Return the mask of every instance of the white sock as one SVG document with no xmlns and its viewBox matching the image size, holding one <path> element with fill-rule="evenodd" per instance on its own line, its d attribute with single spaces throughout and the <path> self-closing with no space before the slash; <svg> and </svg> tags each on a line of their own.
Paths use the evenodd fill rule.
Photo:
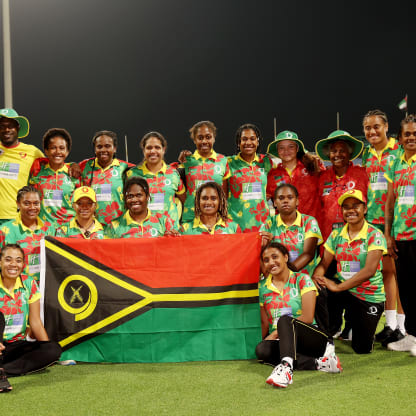
<svg viewBox="0 0 416 416">
<path fill-rule="evenodd" d="M 405 325 L 404 326 L 405 318 L 405 314 L 401 314 L 397 313 L 396 317 L 397 321 L 397 325 L 399 329 L 402 333 L 402 334 L 406 334 Z"/>
<path fill-rule="evenodd" d="M 291 369 L 293 369 L 293 358 L 289 357 L 283 357 L 281 360 L 282 363 L 284 361 L 288 363 Z"/>
<path fill-rule="evenodd" d="M 386 325 L 390 327 L 393 330 L 395 330 L 397 326 L 396 311 L 397 310 L 385 310 Z"/>
</svg>

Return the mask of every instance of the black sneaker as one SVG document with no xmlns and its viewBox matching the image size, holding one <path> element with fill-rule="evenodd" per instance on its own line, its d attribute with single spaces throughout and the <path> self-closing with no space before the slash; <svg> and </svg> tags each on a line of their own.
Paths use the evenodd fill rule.
<svg viewBox="0 0 416 416">
<path fill-rule="evenodd" d="M 392 328 L 386 325 L 385 325 L 382 331 L 381 331 L 375 335 L 375 340 L 378 342 L 383 342 L 384 340 L 392 335 L 394 331 Z"/>
<path fill-rule="evenodd" d="M 406 336 L 399 330 L 401 329 L 397 328 L 393 331 L 392 331 L 391 335 L 384 339 L 381 343 L 383 347 L 387 347 L 388 344 L 391 343 L 398 341 L 404 338 Z"/>
</svg>

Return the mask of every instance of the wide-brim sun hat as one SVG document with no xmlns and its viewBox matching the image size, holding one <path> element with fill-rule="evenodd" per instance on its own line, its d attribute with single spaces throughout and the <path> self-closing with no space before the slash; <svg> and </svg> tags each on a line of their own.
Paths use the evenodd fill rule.
<svg viewBox="0 0 416 416">
<path fill-rule="evenodd" d="M 350 156 L 351 161 L 355 159 L 360 155 L 362 151 L 364 146 L 363 142 L 355 138 L 345 131 L 340 130 L 336 130 L 330 134 L 327 138 L 319 140 L 316 144 L 315 147 L 316 154 L 324 161 L 330 161 L 329 156 L 329 152 L 331 143 L 338 141 L 344 141 L 348 143 L 352 146 L 352 153 Z"/>
<path fill-rule="evenodd" d="M 289 140 L 294 142 L 298 145 L 298 149 L 297 156 L 299 160 L 306 152 L 303 142 L 299 139 L 297 134 L 292 131 L 286 130 L 281 132 L 276 136 L 275 140 L 268 145 L 267 152 L 268 153 L 280 159 L 277 148 L 278 143 L 284 140 Z"/>
<path fill-rule="evenodd" d="M 19 116 L 17 112 L 13 109 L 9 108 L 2 108 L 4 109 L 0 109 L 0 117 L 2 117 L 14 119 L 18 122 L 20 127 L 19 126 L 18 138 L 22 138 L 27 136 L 29 133 L 30 124 L 27 118 L 23 116 Z"/>
</svg>

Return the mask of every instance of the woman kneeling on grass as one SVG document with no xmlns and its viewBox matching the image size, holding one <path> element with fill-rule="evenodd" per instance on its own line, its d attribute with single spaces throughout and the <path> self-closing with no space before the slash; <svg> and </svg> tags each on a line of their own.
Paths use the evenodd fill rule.
<svg viewBox="0 0 416 416">
<path fill-rule="evenodd" d="M 293 382 L 293 369 L 304 370 L 318 370 L 333 373 L 339 373 L 342 369 L 338 358 L 335 354 L 333 344 L 328 343 L 328 337 L 314 325 L 314 316 L 317 290 L 311 278 L 306 274 L 292 271 L 293 267 L 289 261 L 289 254 L 285 246 L 277 242 L 272 242 L 263 247 L 261 254 L 262 268 L 267 278 L 260 282 L 259 295 L 261 310 L 262 333 L 265 338 L 256 348 L 256 354 L 259 360 L 276 366 L 266 382 L 277 387 L 286 387 Z"/>
<path fill-rule="evenodd" d="M 40 318 L 40 295 L 35 278 L 22 275 L 25 255 L 22 248 L 16 244 L 8 244 L 2 248 L 0 256 L 1 271 L 0 282 L 0 393 L 13 390 L 5 376 L 18 376 L 42 369 L 57 361 L 61 353 L 61 348 L 58 343 L 50 341 Z M 27 331 L 36 341 L 34 342 L 26 341 Z M 31 324 L 28 332 L 28 324 Z"/>
<path fill-rule="evenodd" d="M 334 229 L 328 238 L 324 246 L 325 250 L 321 261 L 313 274 L 313 280 L 317 285 L 325 287 L 336 295 L 336 302 L 347 311 L 352 330 L 352 348 L 357 353 L 363 354 L 372 352 L 374 336 L 380 317 L 384 309 L 385 296 L 381 268 L 382 255 L 387 253 L 386 246 L 386 241 L 382 233 L 378 229 L 367 223 L 364 216 L 367 212 L 367 207 L 361 191 L 356 189 L 351 189 L 343 194 L 338 200 L 346 226 L 342 228 Z M 334 258 L 337 264 L 336 282 L 325 277 L 324 275 Z"/>
</svg>

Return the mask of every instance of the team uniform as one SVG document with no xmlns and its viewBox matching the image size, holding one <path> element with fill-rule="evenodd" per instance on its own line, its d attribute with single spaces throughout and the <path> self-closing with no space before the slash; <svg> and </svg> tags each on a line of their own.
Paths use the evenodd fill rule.
<svg viewBox="0 0 416 416">
<path fill-rule="evenodd" d="M 81 178 L 83 185 L 91 187 L 95 191 L 98 206 L 96 216 L 100 223 L 104 224 L 108 224 L 113 220 L 123 214 L 123 173 L 132 165 L 118 159 L 114 159 L 110 165 L 103 169 L 99 164 L 97 157 L 80 162 L 80 167 L 82 171 Z"/>
<path fill-rule="evenodd" d="M 295 168 L 291 171 L 285 168 L 282 163 L 279 163 L 277 167 L 271 170 L 268 175 L 267 184 L 267 194 L 269 198 L 274 198 L 275 191 L 278 186 L 282 184 L 290 184 L 296 187 L 298 191 L 299 197 L 298 196 L 299 204 L 298 209 L 301 213 L 309 215 L 317 218 L 319 212 L 320 202 L 318 190 L 319 175 L 311 175 L 307 170 L 302 162 L 299 159 Z M 322 165 L 322 171 L 326 169 Z"/>
<path fill-rule="evenodd" d="M 182 222 L 187 222 L 193 220 L 195 216 L 194 209 L 195 194 L 198 187 L 204 183 L 209 182 L 215 182 L 222 186 L 223 181 L 229 178 L 230 172 L 227 160 L 225 156 L 212 151 L 211 156 L 205 158 L 201 156 L 197 150 L 191 155 L 186 157 L 186 161 L 178 167 L 184 169 L 186 184 L 186 198 L 182 218 Z"/>
<path fill-rule="evenodd" d="M 366 169 L 369 179 L 369 183 L 367 197 L 367 207 L 368 211 L 366 217 L 367 221 L 372 224 L 378 226 L 384 233 L 385 215 L 385 206 L 387 190 L 387 180 L 384 175 L 385 171 L 393 160 L 402 153 L 402 149 L 394 138 L 390 138 L 385 148 L 378 154 L 374 148 L 369 145 L 365 147 L 362 157 L 362 164 Z"/>
<path fill-rule="evenodd" d="M 416 255 L 416 200 L 415 196 L 416 182 L 416 155 L 412 156 L 407 162 L 405 159 L 405 154 L 401 153 L 389 166 L 385 174 L 386 179 L 393 185 L 393 190 L 395 199 L 393 224 L 392 231 L 398 250 L 398 257 L 396 261 L 397 278 L 401 302 L 406 316 L 405 321 L 405 326 L 406 330 L 409 335 L 416 336 L 416 309 L 414 305 L 414 294 L 416 290 L 416 281 L 413 274 L 414 266 Z"/>
<path fill-rule="evenodd" d="M 35 159 L 45 157 L 39 149 L 34 146 L 19 142 L 15 147 L 5 147 L 0 142 L 0 198 L 1 202 L 0 207 L 0 220 L 7 220 L 16 218 L 17 211 L 16 198 L 18 190 L 27 185 L 30 169 Z"/>
<path fill-rule="evenodd" d="M 240 226 L 229 218 L 224 221 L 221 217 L 212 228 L 211 231 L 202 223 L 199 217 L 195 217 L 193 221 L 187 222 L 182 224 L 181 229 L 181 234 L 185 235 L 189 235 L 212 234 L 210 235 L 219 234 L 229 234 L 242 233 Z"/>
<path fill-rule="evenodd" d="M 71 200 L 73 192 L 79 184 L 79 180 L 71 177 L 69 174 L 69 164 L 66 164 L 61 168 L 55 171 L 50 167 L 49 163 L 43 164 L 35 164 L 31 168 L 29 179 L 29 184 L 33 186 L 41 192 L 41 208 L 39 216 L 43 221 L 47 221 L 56 225 L 59 225 L 70 220 L 75 216 L 75 212 L 72 207 L 72 202 Z"/>
<path fill-rule="evenodd" d="M 134 167 L 127 170 L 125 174 L 127 179 L 133 176 L 143 177 L 148 182 L 151 199 L 148 205 L 149 209 L 153 212 L 163 213 L 167 211 L 177 227 L 179 226 L 179 219 L 180 215 L 177 204 L 175 202 L 175 195 L 183 194 L 185 192 L 185 188 L 177 170 L 163 162 L 162 168 L 156 174 L 147 169 L 146 162 L 142 164 Z"/>
<path fill-rule="evenodd" d="M 296 260 L 303 252 L 305 241 L 309 238 L 317 238 L 317 246 L 323 242 L 319 225 L 314 217 L 297 212 L 297 216 L 294 223 L 290 225 L 286 225 L 282 220 L 280 214 L 277 215 L 267 220 L 265 224 L 261 227 L 261 231 L 266 231 L 273 234 L 275 240 L 279 241 L 286 247 L 289 252 L 289 261 L 292 262 Z M 318 264 L 320 259 L 316 253 L 314 259 L 299 272 L 301 272 L 310 275 Z"/>
<path fill-rule="evenodd" d="M 33 230 L 25 226 L 22 221 L 20 215 L 15 219 L 7 222 L 0 226 L 0 250 L 7 244 L 19 244 L 25 254 L 25 274 L 36 279 L 36 281 L 39 281 L 41 264 L 40 247 L 40 242 L 45 236 L 54 235 L 55 233 L 55 227 L 49 222 L 43 222 L 39 217 L 37 228 Z"/>
<path fill-rule="evenodd" d="M 295 361 L 295 368 L 306 370 L 317 370 L 316 358 L 321 357 L 326 349 L 328 337 L 314 325 L 305 324 L 297 319 L 302 313 L 302 296 L 309 292 L 318 292 L 309 275 L 303 273 L 290 271 L 289 278 L 281 292 L 273 284 L 271 275 L 259 282 L 259 301 L 266 313 L 269 325 L 269 334 L 277 329 L 279 340 L 263 340 L 256 348 L 256 354 L 258 358 L 270 364 L 277 365 L 283 357 L 293 357 Z"/>
<path fill-rule="evenodd" d="M 235 223 L 239 224 L 243 232 L 249 232 L 258 231 L 269 215 L 269 209 L 266 200 L 267 175 L 272 167 L 272 162 L 268 155 L 256 155 L 253 161 L 250 163 L 246 161 L 239 154 L 228 158 L 228 163 L 230 170 L 230 176 L 228 180 L 229 193 L 228 198 L 228 206 L 229 214 Z"/>
<path fill-rule="evenodd" d="M 106 237 L 111 238 L 130 238 L 153 237 L 159 237 L 164 235 L 166 231 L 170 231 L 174 230 L 174 223 L 167 212 L 163 214 L 157 213 L 153 214 L 149 209 L 145 219 L 139 223 L 134 220 L 133 219 L 128 211 L 116 220 L 112 221 L 106 229 L 105 232 Z"/>
<path fill-rule="evenodd" d="M 333 229 L 343 228 L 344 224 L 341 208 L 338 204 L 339 197 L 349 190 L 354 189 L 360 190 L 365 197 L 367 195 L 368 183 L 368 177 L 365 168 L 354 165 L 350 162 L 347 172 L 341 177 L 336 176 L 333 166 L 329 167 L 319 175 L 318 194 L 320 198 L 320 212 L 317 218 L 324 240 L 326 240 L 331 233 Z"/>
<path fill-rule="evenodd" d="M 329 301 L 329 309 L 336 303 L 338 307 L 344 307 L 348 314 L 348 319 L 352 328 L 352 348 L 359 353 L 366 353 L 371 352 L 375 333 L 379 319 L 384 309 L 385 296 L 382 273 L 382 263 L 380 259 L 375 275 L 348 291 L 336 293 L 330 292 Z M 348 233 L 348 224 L 340 229 L 335 229 L 331 234 L 324 245 L 325 249 L 333 255 L 337 265 L 337 272 L 335 276 L 341 283 L 351 278 L 365 266 L 368 251 L 381 250 L 383 254 L 387 253 L 385 238 L 379 229 L 365 222 L 358 235 L 351 240 Z M 340 326 L 342 322 L 330 326 Z M 332 315 L 330 312 L 330 321 Z"/>
<path fill-rule="evenodd" d="M 94 227 L 88 233 L 84 233 L 79 226 L 75 218 L 74 218 L 68 222 L 61 225 L 56 231 L 56 236 L 59 237 L 73 238 L 86 239 L 104 239 L 104 229 L 102 225 L 98 220 L 94 218 Z"/>
<path fill-rule="evenodd" d="M 0 367 L 3 367 L 8 375 L 18 375 L 23 374 L 43 368 L 58 360 L 61 352 L 59 344 L 52 342 L 42 341 L 30 342 L 26 341 L 26 330 L 28 325 L 29 309 L 29 305 L 40 300 L 41 296 L 35 278 L 28 276 L 22 275 L 16 279 L 15 287 L 10 291 L 3 286 L 2 278 L 0 281 L 0 342 L 3 342 L 5 349 L 0 357 Z"/>
</svg>

